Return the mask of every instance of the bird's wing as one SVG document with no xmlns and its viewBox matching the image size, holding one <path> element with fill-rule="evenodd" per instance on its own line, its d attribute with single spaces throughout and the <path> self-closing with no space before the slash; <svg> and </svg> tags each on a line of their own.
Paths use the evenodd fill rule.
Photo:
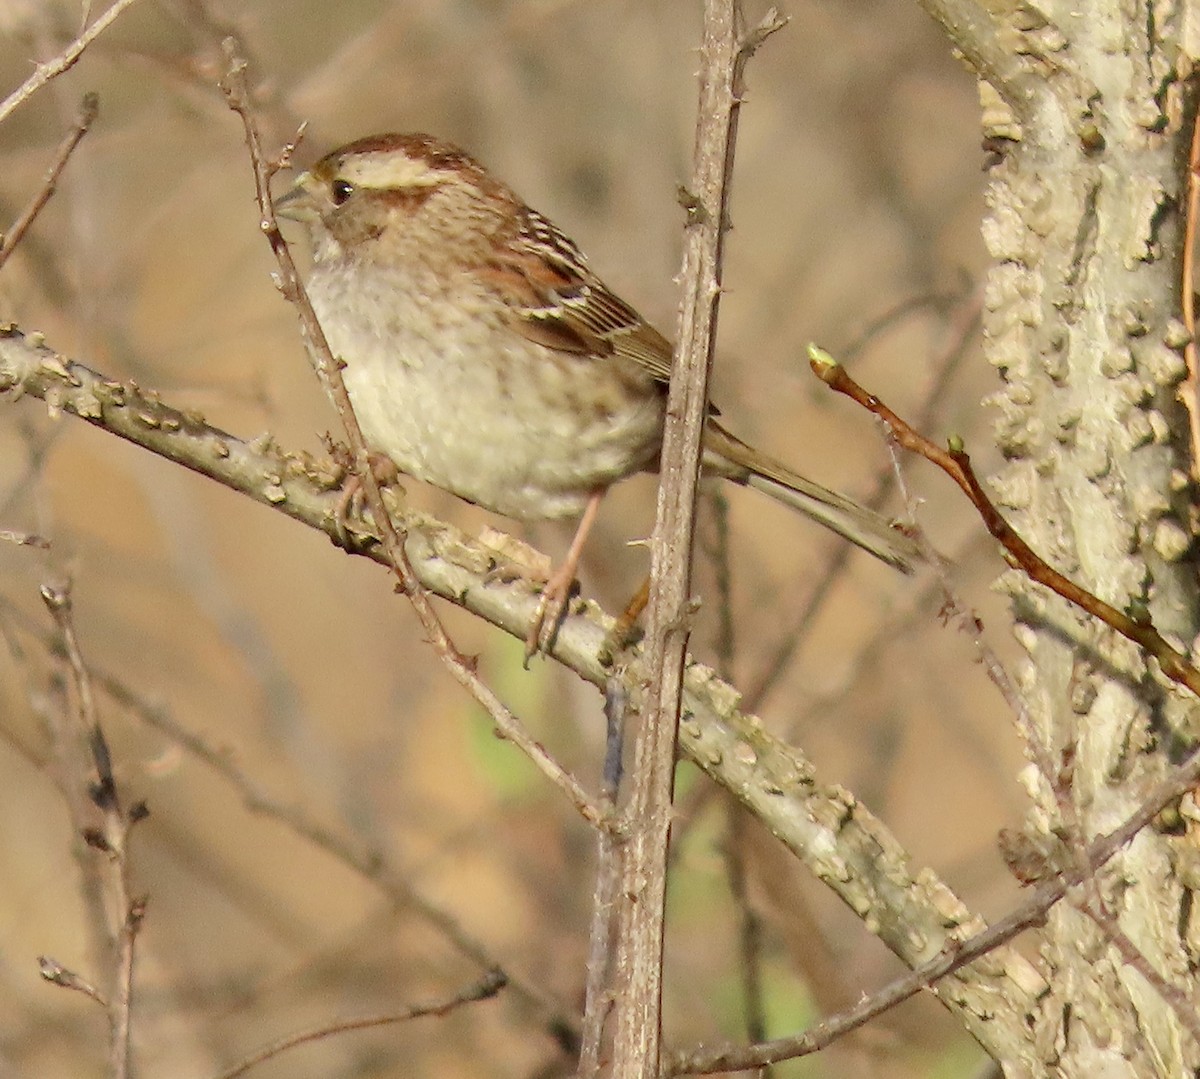
<svg viewBox="0 0 1200 1079">
<path fill-rule="evenodd" d="M 557 350 L 600 357 L 615 356 L 631 360 L 662 384 L 668 382 L 671 370 L 672 350 L 670 343 L 629 305 L 611 292 L 589 267 L 581 251 L 546 218 L 524 207 L 520 227 L 500 248 L 482 272 L 482 277 L 504 297 L 513 312 L 512 327 L 527 338 Z"/>
</svg>

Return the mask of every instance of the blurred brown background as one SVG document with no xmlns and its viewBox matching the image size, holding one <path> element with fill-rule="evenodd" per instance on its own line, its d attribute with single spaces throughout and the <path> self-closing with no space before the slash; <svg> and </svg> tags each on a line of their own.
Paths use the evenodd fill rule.
<svg viewBox="0 0 1200 1079">
<path fill-rule="evenodd" d="M 35 530 L 53 540 L 48 554 L 1 544 L 0 779 L 0 1076 L 78 1076 L 102 1071 L 107 1030 L 99 1007 L 38 979 L 37 954 L 100 977 L 45 731 L 57 697 L 38 584 L 70 573 L 85 656 L 218 748 L 270 796 L 384 854 L 403 879 L 456 919 L 498 961 L 570 1015 L 579 1011 L 592 883 L 593 837 L 443 673 L 386 576 L 276 514 L 33 402 L 0 403 L 0 527 Z M 373 130 L 429 130 L 463 144 L 575 237 L 613 287 L 670 332 L 682 221 L 675 190 L 689 175 L 700 5 L 599 0 L 359 2 L 143 0 L 62 77 L 8 119 L 0 143 L 0 225 L 30 198 L 85 89 L 101 92 L 101 119 L 70 163 L 58 193 L 0 279 L 0 314 L 111 377 L 132 378 L 242 436 L 270 430 L 284 446 L 314 448 L 334 419 L 303 357 L 292 312 L 273 290 L 239 124 L 215 88 L 223 29 L 235 26 L 250 53 L 265 127 L 276 141 L 310 121 L 300 161 Z M 803 358 L 809 340 L 828 346 L 903 414 L 931 416 L 929 434 L 963 433 L 983 469 L 991 459 L 983 397 L 995 383 L 968 332 L 983 267 L 981 157 L 974 83 L 915 4 L 823 1 L 790 7 L 791 24 L 753 60 L 739 144 L 715 394 L 732 429 L 832 485 L 865 496 L 890 465 L 871 419 L 817 383 Z M 272 819 L 249 811 L 240 792 L 135 714 L 101 698 L 122 784 L 153 812 L 134 836 L 135 885 L 151 898 L 139 953 L 136 1040 L 141 1076 L 210 1076 L 262 1043 L 310 1024 L 450 993 L 478 971 L 430 922 Z M 963 632 L 936 617 L 941 600 L 928 575 L 905 581 L 854 552 L 814 619 L 800 617 L 838 550 L 831 537 L 749 492 L 730 490 L 735 682 L 760 688 L 785 638 L 799 640 L 756 704 L 765 721 L 813 756 L 823 780 L 848 785 L 977 910 L 993 918 L 1013 900 L 992 837 L 1022 812 L 1012 725 Z M 764 915 L 769 1034 L 784 1034 L 880 983 L 899 966 L 861 926 L 750 827 L 742 833 L 754 906 Z M 546 1028 L 546 1010 L 512 993 L 454 1016 L 329 1039 L 262 1066 L 259 1076 L 553 1076 L 570 1069 Z M 735 923 L 723 862 L 727 810 L 687 768 L 668 950 L 668 1042 L 742 1035 Z M 516 642 L 447 608 L 454 638 L 548 747 L 591 785 L 598 776 L 603 724 L 598 694 L 543 661 L 524 674 Z M 981 1057 L 935 1003 L 915 1002 L 838 1053 L 778 1069 L 781 1076 L 971 1076 Z M 959 566 L 955 578 L 1005 654 L 1005 607 L 986 590 L 999 562 L 948 483 L 918 463 L 908 470 L 924 526 Z M 617 609 L 639 583 L 653 511 L 653 479 L 637 478 L 609 497 L 585 563 L 584 588 Z M 78 3 L 6 0 L 0 8 L 0 90 L 6 93 L 78 31 Z M 410 500 L 471 529 L 491 522 L 561 555 L 566 529 L 522 529 L 411 482 Z M 702 553 L 696 653 L 714 660 L 719 618 L 711 559 Z"/>
</svg>

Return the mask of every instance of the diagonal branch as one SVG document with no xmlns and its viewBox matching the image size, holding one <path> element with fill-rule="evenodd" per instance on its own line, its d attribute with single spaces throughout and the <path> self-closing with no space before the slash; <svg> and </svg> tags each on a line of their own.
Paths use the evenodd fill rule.
<svg viewBox="0 0 1200 1079">
<path fill-rule="evenodd" d="M 258 1065 L 294 1048 L 347 1032 L 392 1025 L 430 1016 L 444 1016 L 464 1005 L 489 999 L 495 996 L 504 988 L 505 982 L 503 976 L 492 970 L 482 978 L 449 998 L 412 1006 L 394 1013 L 343 1020 L 291 1036 L 263 1048 L 221 1073 L 218 1079 L 237 1079 Z"/>
<path fill-rule="evenodd" d="M 880 399 L 863 388 L 844 369 L 821 350 L 814 347 L 809 350 L 814 373 L 836 391 L 851 398 L 882 420 L 901 446 L 924 457 L 949 475 L 973 504 L 990 534 L 1001 543 L 1014 565 L 1019 567 L 1034 581 L 1043 585 L 1100 620 L 1141 648 L 1156 661 L 1166 677 L 1200 697 L 1200 672 L 1182 651 L 1172 646 L 1155 628 L 1147 611 L 1141 610 L 1128 614 L 1113 607 L 1054 569 L 1032 550 L 1022 537 L 1010 526 L 986 494 L 959 440 L 952 440 L 949 449 L 942 450 L 900 417 Z"/>
<path fill-rule="evenodd" d="M 1145 795 L 1142 805 L 1117 828 L 1080 851 L 1080 863 L 1042 883 L 1028 901 L 995 924 L 964 939 L 950 939 L 936 955 L 844 1011 L 818 1023 L 800 1034 L 753 1045 L 727 1045 L 674 1052 L 667 1060 L 662 1076 L 722 1073 L 743 1071 L 816 1052 L 925 989 L 935 988 L 944 1004 L 955 990 L 942 982 L 982 956 L 998 959 L 1002 945 L 1024 931 L 1042 925 L 1050 909 L 1074 888 L 1085 882 L 1159 814 L 1200 782 L 1200 749 Z M 996 1059 L 1010 1061 L 1025 1058 L 998 1056 L 985 1040 L 980 1041 Z"/>
<path fill-rule="evenodd" d="M 60 53 L 50 60 L 37 65 L 34 72 L 0 104 L 0 122 L 4 121 L 13 111 L 50 81 L 72 68 L 93 41 L 102 33 L 127 9 L 137 0 L 115 0 L 115 2 Z"/>
<path fill-rule="evenodd" d="M 58 180 L 70 157 L 97 118 L 99 106 L 98 94 L 88 93 L 83 96 L 75 123 L 72 128 L 63 139 L 38 191 L 7 232 L 0 236 L 0 268 L 4 265 L 44 207 L 56 191 Z"/>
</svg>

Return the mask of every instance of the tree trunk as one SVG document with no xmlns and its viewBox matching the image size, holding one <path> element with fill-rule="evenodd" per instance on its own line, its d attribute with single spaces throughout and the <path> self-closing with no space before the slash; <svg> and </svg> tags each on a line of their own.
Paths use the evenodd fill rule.
<svg viewBox="0 0 1200 1079">
<path fill-rule="evenodd" d="M 1012 522 L 1047 561 L 1117 608 L 1148 613 L 1164 636 L 1189 648 L 1197 633 L 1196 570 L 1191 541 L 1188 424 L 1175 395 L 1185 372 L 1179 311 L 1186 151 L 1195 104 L 1190 85 L 1176 79 L 1181 12 L 1152 3 L 1130 9 L 1096 0 L 1044 6 L 1050 25 L 1032 19 L 1019 31 L 1039 78 L 1007 96 L 1017 112 L 992 111 L 990 133 L 1004 150 L 991 172 L 984 236 L 993 259 L 986 304 L 985 336 L 989 359 L 1003 374 L 996 439 L 1007 460 L 993 484 Z M 1194 739 L 1195 708 L 1176 694 L 1136 647 L 1013 571 L 1000 584 L 1012 596 L 1018 641 L 1026 653 L 1018 679 L 1029 712 L 1029 767 L 1022 777 L 1033 801 L 1026 828 L 1042 849 L 1080 830 L 1086 839 L 1111 830 L 1135 809 L 1147 788 Z M 1040 949 L 1050 987 L 1034 1017 L 1034 1060 L 1004 1062 L 1009 1075 L 1178 1077 L 1200 1068 L 1200 1053 L 1163 995 L 1121 958 L 1108 933 L 1082 911 L 1088 892 L 1053 909 Z M 1153 967 L 1189 1001 L 1200 999 L 1191 890 L 1192 835 L 1144 832 L 1098 876 L 1093 893 Z"/>
</svg>

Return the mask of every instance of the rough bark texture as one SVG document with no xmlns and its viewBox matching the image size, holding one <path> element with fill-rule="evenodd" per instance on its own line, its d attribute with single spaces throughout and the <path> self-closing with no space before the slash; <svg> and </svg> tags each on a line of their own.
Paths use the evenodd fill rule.
<svg viewBox="0 0 1200 1079">
<path fill-rule="evenodd" d="M 994 486 L 1015 525 L 1047 560 L 1120 609 L 1146 608 L 1162 633 L 1189 646 L 1197 634 L 1196 570 L 1185 506 L 1188 500 L 1186 429 L 1174 395 L 1184 371 L 1178 322 L 1184 154 L 1192 117 L 1192 91 L 1175 78 L 1182 9 L 1171 4 L 1051 3 L 1042 9 L 1050 21 L 1031 30 L 1031 62 L 1041 74 L 1041 90 L 1023 103 L 1018 136 L 992 170 L 985 238 L 995 262 L 989 282 L 985 328 L 989 358 L 1002 372 L 1005 387 L 996 396 L 999 446 L 1008 459 Z M 1073 815 L 1089 838 L 1111 828 L 1134 809 L 1147 786 L 1168 768 L 1180 745 L 1194 740 L 1194 705 L 1170 693 L 1136 648 L 1011 572 L 1000 584 L 1012 595 L 1019 642 L 1028 654 L 1019 675 L 1035 733 L 1057 765 L 1073 757 L 1073 769 L 1055 781 L 1032 763 L 1024 776 L 1033 804 L 1027 824 L 1034 836 L 1070 833 Z M 1200 1067 L 1200 1054 L 1159 992 L 1123 963 L 1097 926 L 1069 904 L 1059 904 L 1046 927 L 1041 952 L 1049 987 L 1034 1015 L 1033 1058 L 1004 1061 L 1007 1075 L 1182 1076 Z M 1200 998 L 1192 968 L 1197 961 L 1191 897 L 1180 870 L 1191 840 L 1146 831 L 1101 874 L 1096 887 L 1126 933 L 1159 972 L 1193 1001 Z M 993 117 L 993 132 L 1015 131 L 1003 117 Z M 1054 785 L 1069 792 L 1066 812 Z"/>
</svg>

